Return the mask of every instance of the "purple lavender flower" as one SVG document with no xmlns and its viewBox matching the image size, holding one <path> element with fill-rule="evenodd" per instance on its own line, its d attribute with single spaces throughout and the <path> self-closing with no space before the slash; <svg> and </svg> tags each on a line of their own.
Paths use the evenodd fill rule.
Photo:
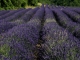
<svg viewBox="0 0 80 60">
<path fill-rule="evenodd" d="M 1 45 L 5 47 L 8 46 L 9 46 L 8 49 L 10 50 L 5 51 L 2 47 L 0 48 L 4 50 L 4 54 L 2 53 L 3 56 L 6 56 L 4 57 L 11 59 L 9 60 L 13 60 L 15 57 L 15 60 L 19 60 L 17 59 L 24 60 L 33 60 L 37 59 L 36 51 L 37 52 L 36 46 L 38 42 L 39 38 L 39 34 L 41 27 L 41 21 L 43 17 L 44 13 L 44 7 L 43 7 L 39 9 L 34 15 L 32 19 L 28 22 L 24 24 L 19 25 L 14 27 L 7 32 L 0 35 L 1 39 L 0 37 Z M 5 55 L 7 52 L 7 56 Z M 41 14 L 39 14 L 40 11 Z"/>
<path fill-rule="evenodd" d="M 10 10 L 10 12 L 6 13 L 5 14 L 0 16 L 0 20 L 8 17 L 16 13 L 17 12 L 21 11 L 22 10 L 24 9 L 19 9 L 17 10 Z"/>
<path fill-rule="evenodd" d="M 62 28 L 59 26 L 57 25 L 59 24 L 54 23 L 50 22 L 52 23 L 48 23 L 44 25 L 43 30 L 43 34 L 44 32 L 43 36 L 43 40 L 45 40 L 45 42 L 46 43 L 42 44 L 43 50 L 44 48 L 43 54 L 44 52 L 43 58 L 46 60 L 48 59 L 51 60 L 53 59 L 56 60 L 54 59 L 61 60 L 59 59 L 64 60 L 70 59 L 68 60 L 73 59 L 74 60 L 79 58 L 79 56 L 76 57 L 77 53 L 78 54 L 80 55 L 80 41 L 76 38 L 71 35 L 71 33 L 70 33 L 66 30 Z"/>
<path fill-rule="evenodd" d="M 19 20 L 22 20 L 26 22 L 30 20 L 30 19 L 35 13 L 39 8 L 38 7 L 33 9 L 32 9 L 25 13 Z"/>
<path fill-rule="evenodd" d="M 63 27 L 70 31 L 74 36 L 74 33 L 78 39 L 80 35 L 80 34 L 79 30 L 80 32 L 80 24 L 72 21 L 69 17 L 60 10 L 56 9 L 53 9 L 54 12 L 57 18 L 58 23 Z M 76 35 L 77 32 L 79 34 Z"/>
<path fill-rule="evenodd" d="M 3 21 L 8 22 L 9 22 L 17 19 L 23 15 L 23 14 L 28 10 L 24 9 L 20 11 L 4 19 L 0 20 L 0 22 L 5 22 Z"/>
<path fill-rule="evenodd" d="M 16 24 L 8 22 L 4 22 L 0 23 L 0 34 L 6 32 L 13 27 L 17 25 Z"/>
<path fill-rule="evenodd" d="M 80 23 L 80 15 L 77 13 L 69 9 L 63 9 L 64 14 L 65 13 L 71 18 L 75 21 Z"/>
<path fill-rule="evenodd" d="M 3 14 L 9 13 L 9 10 L 5 11 L 7 10 L 3 10 L 0 12 L 0 16 L 5 15 Z"/>
<path fill-rule="evenodd" d="M 49 19 L 47 17 L 44 24 L 42 31 L 43 31 L 43 34 L 42 39 L 45 41 L 42 45 L 43 51 L 43 55 L 42 55 L 44 59 L 45 60 L 65 60 L 69 59 L 70 60 L 70 59 L 74 60 L 79 59 L 79 56 L 76 57 L 77 54 L 80 55 L 80 50 L 79 46 L 80 48 L 80 43 L 78 39 L 73 36 L 72 35 L 72 34 L 65 29 L 59 26 L 59 25 L 56 21 L 53 14 L 50 14 L 49 17 Z M 49 13 L 50 13 L 52 12 L 47 8 L 46 8 L 45 12 L 46 11 L 45 16 L 46 18 Z M 51 22 L 46 22 L 48 21 L 48 19 Z M 48 14 L 47 12 L 48 10 L 49 12 Z M 54 21 L 51 21 L 50 20 L 51 19 L 51 20 L 52 20 Z M 51 18 L 53 17 L 53 19 L 52 19 Z M 61 14 L 60 16 L 62 16 Z"/>
</svg>

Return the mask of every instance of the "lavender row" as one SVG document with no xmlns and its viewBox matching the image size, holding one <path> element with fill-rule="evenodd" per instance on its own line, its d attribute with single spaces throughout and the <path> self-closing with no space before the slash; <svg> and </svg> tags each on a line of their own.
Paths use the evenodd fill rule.
<svg viewBox="0 0 80 60">
<path fill-rule="evenodd" d="M 74 9 L 72 10 L 80 14 L 80 8 L 75 9 L 77 8 Z"/>
<path fill-rule="evenodd" d="M 29 20 L 36 20 L 34 19 L 38 20 L 42 20 L 42 17 L 44 17 L 44 6 L 40 6 L 42 7 L 35 13 L 38 13 L 33 15 L 35 16 L 31 16 L 33 17 Z M 42 10 L 43 10 L 43 11 L 42 12 Z"/>
<path fill-rule="evenodd" d="M 56 23 L 48 23 L 44 26 L 43 30 L 44 34 L 43 36 L 43 40 L 45 40 L 45 42 L 46 43 L 42 44 L 43 52 L 44 53 L 43 56 L 44 60 L 72 60 L 70 59 L 75 60 L 79 60 L 80 58 L 80 41 L 69 33 L 70 32 L 66 32 L 68 31 L 64 29 L 59 27 Z"/>
<path fill-rule="evenodd" d="M 30 19 L 36 12 L 39 8 L 38 7 L 33 9 L 32 9 L 25 13 L 19 20 L 24 20 L 26 22 L 30 20 Z"/>
<path fill-rule="evenodd" d="M 67 9 L 63 9 L 64 14 L 65 13 L 71 18 L 75 21 L 80 23 L 80 14 L 77 13 L 71 10 Z"/>
<path fill-rule="evenodd" d="M 6 59 L 13 60 L 15 58 L 15 60 L 21 59 L 20 60 L 29 59 L 30 60 L 33 59 L 34 60 L 33 56 L 34 57 L 33 52 L 32 51 L 34 51 L 33 49 L 37 50 L 35 48 L 34 44 L 36 43 L 33 41 L 35 39 L 36 40 L 38 37 L 35 35 L 35 33 L 32 31 L 32 27 L 31 26 L 27 26 L 26 24 L 22 24 L 22 25 L 16 26 L 14 28 L 11 29 L 7 33 L 4 33 L 4 34 L 0 35 L 1 38 L 0 38 L 0 41 L 1 43 L 0 44 L 1 46 L 0 47 L 2 49 L 4 50 L 4 52 L 2 50 L 0 50 L 1 53 L 1 60 L 2 58 L 6 58 Z M 3 46 L 8 49 L 6 52 L 3 48 Z M 1 42 L 1 40 L 3 41 Z M 7 57 L 6 57 L 7 54 Z M 8 46 L 6 47 L 6 46 Z M 7 47 L 8 47 L 8 48 Z M 4 54 L 3 54 L 4 53 Z"/>
<path fill-rule="evenodd" d="M 70 7 L 64 6 L 51 6 L 48 8 L 53 9 L 57 9 L 62 10 L 67 8 L 71 8 Z"/>
<path fill-rule="evenodd" d="M 5 14 L 0 16 L 0 20 L 8 17 L 24 9 L 19 9 L 17 10 L 10 10 L 10 12 L 6 13 Z"/>
<path fill-rule="evenodd" d="M 80 7 L 76 7 L 66 6 L 58 6 L 52 5 L 48 7 L 52 9 L 58 8 L 56 9 L 69 9 L 73 10 L 76 9 L 74 10 L 78 9 L 76 10 L 80 9 Z"/>
<path fill-rule="evenodd" d="M 42 37 L 44 41 L 45 39 L 45 43 L 41 45 L 43 46 L 42 47 L 44 51 L 43 50 L 44 55 L 43 56 L 44 60 L 54 60 L 52 59 L 57 60 L 65 60 L 69 59 L 70 60 L 70 59 L 74 60 L 77 59 L 78 60 L 80 57 L 80 44 L 78 39 L 74 37 L 66 30 L 62 28 L 55 22 L 54 21 L 50 22 L 46 22 L 48 19 L 45 20 L 46 23 L 44 24 L 43 29 L 43 37 Z M 48 13 L 47 13 L 49 10 L 49 14 L 50 12 L 50 11 L 48 8 L 46 11 L 46 18 Z M 53 20 L 54 19 L 54 15 L 51 14 L 49 15 L 52 15 L 53 16 Z"/>
<path fill-rule="evenodd" d="M 17 25 L 23 24 L 29 21 L 39 8 L 38 7 L 33 9 L 32 9 L 28 11 L 22 16 L 18 19 L 13 21 L 11 21 L 11 23 L 15 23 Z"/>
<path fill-rule="evenodd" d="M 52 22 L 55 17 L 53 14 L 53 13 L 50 8 L 49 10 L 49 7 L 45 7 L 45 13 L 44 20 L 48 19 L 48 21 L 50 21 L 52 20 Z M 51 20 L 49 20 L 49 19 L 50 19 Z M 55 21 L 55 20 L 54 19 L 54 21 Z"/>
<path fill-rule="evenodd" d="M 68 30 L 74 35 L 75 33 L 75 36 L 79 38 L 80 34 L 79 30 L 80 32 L 80 24 L 78 23 L 73 22 L 68 16 L 61 11 L 57 9 L 54 9 L 53 11 L 55 14 L 57 18 L 57 20 L 59 23 L 61 25 Z"/>
<path fill-rule="evenodd" d="M 54 15 L 53 15 L 51 10 L 47 8 L 45 8 L 45 20 L 46 18 L 42 31 L 43 31 L 43 35 L 42 39 L 46 42 L 42 44 L 43 51 L 43 55 L 42 55 L 44 60 L 70 60 L 70 59 L 74 60 L 78 60 L 80 57 L 80 41 L 69 33 L 66 29 L 63 29 L 63 28 L 59 26 L 54 17 Z M 54 21 L 49 21 L 52 20 Z M 50 22 L 47 22 L 48 21 Z"/>
<path fill-rule="evenodd" d="M 10 60 L 15 60 L 13 59 L 18 60 L 18 59 L 21 60 L 35 60 L 37 58 L 36 53 L 37 55 L 36 49 L 36 45 L 39 39 L 39 35 L 41 23 L 40 22 L 39 16 L 42 16 L 41 18 L 43 18 L 43 15 L 44 8 L 40 8 L 35 14 L 33 17 L 34 18 L 35 17 L 35 19 L 31 19 L 28 23 L 19 25 L 14 27 L 7 32 L 3 34 L 0 35 L 1 39 L 0 37 L 0 43 L 1 51 L 0 49 L 1 55 L 1 60 L 2 58 Z M 7 51 L 4 50 L 3 47 L 7 48 Z M 39 10 L 41 14 L 39 15 L 38 11 L 39 13 Z M 37 20 L 36 17 L 34 16 L 38 15 L 37 18 Z M 4 51 L 2 51 L 3 48 Z M 36 24 L 35 22 L 36 21 Z"/>
<path fill-rule="evenodd" d="M 26 12 L 31 9 L 24 9 L 20 11 L 4 19 L 0 20 L 0 22 L 9 22 L 19 18 L 20 17 Z"/>
<path fill-rule="evenodd" d="M 0 12 L 0 16 L 1 16 L 9 12 L 9 10 L 5 11 L 7 10 L 4 10 Z"/>
<path fill-rule="evenodd" d="M 18 24 L 7 22 L 3 22 L 1 23 L 0 24 L 0 34 L 3 33 L 7 32 L 7 31 L 17 25 Z"/>
</svg>

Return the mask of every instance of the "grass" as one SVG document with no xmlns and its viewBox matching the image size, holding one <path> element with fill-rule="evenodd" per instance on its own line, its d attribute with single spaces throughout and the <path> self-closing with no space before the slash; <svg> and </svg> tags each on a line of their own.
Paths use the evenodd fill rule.
<svg viewBox="0 0 80 60">
<path fill-rule="evenodd" d="M 32 8 L 32 9 L 36 7 L 37 6 L 26 6 L 26 8 Z"/>
</svg>

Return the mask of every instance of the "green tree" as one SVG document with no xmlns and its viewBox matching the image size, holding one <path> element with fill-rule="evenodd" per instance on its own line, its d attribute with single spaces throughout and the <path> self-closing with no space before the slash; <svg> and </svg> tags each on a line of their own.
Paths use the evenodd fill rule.
<svg viewBox="0 0 80 60">
<path fill-rule="evenodd" d="M 28 5 L 37 6 L 38 0 L 28 0 Z"/>
</svg>

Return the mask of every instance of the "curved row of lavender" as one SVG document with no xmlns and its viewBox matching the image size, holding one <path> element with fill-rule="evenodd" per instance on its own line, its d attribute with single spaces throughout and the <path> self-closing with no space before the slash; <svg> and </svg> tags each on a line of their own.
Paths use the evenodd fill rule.
<svg viewBox="0 0 80 60">
<path fill-rule="evenodd" d="M 5 11 L 7 10 L 2 10 L 4 11 L 0 11 L 0 16 L 1 16 L 9 12 L 9 10 Z"/>
<path fill-rule="evenodd" d="M 14 17 L 15 18 L 14 20 L 16 20 L 16 21 L 12 21 L 10 22 L 10 21 L 7 22 L 7 21 L 4 21 L 0 23 L 0 34 L 8 31 L 9 29 L 13 28 L 14 26 L 17 26 L 17 25 L 23 24 L 25 21 L 18 21 L 18 19 L 16 19 L 16 16 Z M 12 17 L 13 16 L 15 15 L 15 12 L 18 17 L 20 14 L 23 15 L 23 14 L 19 13 L 19 11 L 24 10 L 24 9 L 12 10 L 9 12 L 1 16 L 0 16 L 0 18 L 2 18 L 6 20 L 6 18 L 12 19 L 12 18 L 10 18 L 10 16 Z M 27 9 L 27 11 L 31 9 Z M 18 13 L 17 13 L 18 12 Z M 27 12 L 26 12 L 27 13 Z M 21 18 L 21 17 L 20 17 Z M 7 19 L 8 20 L 8 19 Z M 19 20 L 20 20 L 20 19 Z"/>
<path fill-rule="evenodd" d="M 26 22 L 30 20 L 31 17 L 32 19 L 32 17 L 36 12 L 39 8 L 40 7 L 36 7 L 36 8 L 30 10 L 23 15 L 19 20 L 22 20 Z"/>
<path fill-rule="evenodd" d="M 4 23 L 0 23 L 0 34 L 3 33 L 7 32 L 7 31 L 15 26 L 17 26 L 17 24 L 8 22 L 2 22 Z"/>
<path fill-rule="evenodd" d="M 10 60 L 35 60 L 35 58 L 37 58 L 36 54 L 37 56 L 37 51 L 36 46 L 38 42 L 39 38 L 39 34 L 41 26 L 41 21 L 43 17 L 44 13 L 44 7 L 42 7 L 39 9 L 38 10 L 33 16 L 30 20 L 30 21 L 24 24 L 19 25 L 14 27 L 7 32 L 0 35 L 0 49 L 1 47 L 0 54 L 1 52 L 0 57 L 0 59 L 5 60 L 5 59 Z"/>
<path fill-rule="evenodd" d="M 7 13 L 0 16 L 0 20 L 8 17 L 15 13 L 19 12 L 20 11 L 24 9 L 19 9 L 17 10 L 12 10 Z"/>
<path fill-rule="evenodd" d="M 71 34 L 65 29 L 59 26 L 56 21 L 53 14 L 52 15 L 52 11 L 48 8 L 45 8 L 45 22 L 43 28 L 43 37 L 42 37 L 44 41 L 45 39 L 45 43 L 43 44 L 42 45 L 42 46 L 44 50 L 43 53 L 45 54 L 43 56 L 44 60 L 79 60 L 80 58 L 80 41 Z"/>
<path fill-rule="evenodd" d="M 17 13 L 13 13 L 15 14 L 9 16 L 5 18 L 0 20 L 0 24 L 2 22 L 7 22 L 12 21 L 19 18 L 20 17 L 26 12 L 31 9 L 20 9 Z"/>
<path fill-rule="evenodd" d="M 74 9 L 72 10 L 80 14 L 80 8 L 76 8 L 78 9 Z"/>
<path fill-rule="evenodd" d="M 14 23 L 18 25 L 26 23 L 29 21 L 39 8 L 37 7 L 38 8 L 31 9 L 26 12 L 24 13 L 26 14 L 24 14 L 19 18 L 15 20 L 11 21 L 11 23 Z"/>
<path fill-rule="evenodd" d="M 0 23 L 0 34 L 6 32 L 10 29 L 14 27 L 15 26 L 25 23 L 30 20 L 31 16 L 33 16 L 33 15 L 39 8 L 38 7 L 34 9 L 29 10 L 31 9 L 29 9 L 24 15 L 23 13 L 23 17 L 22 15 L 19 19 L 15 19 L 15 21 L 7 22 L 5 21 Z M 12 11 L 1 16 L 3 19 L 3 17 L 6 18 L 10 16 L 8 15 L 12 15 L 10 14 L 14 13 L 13 16 L 16 12 L 20 12 L 18 11 L 21 10 L 20 11 L 24 9 L 20 9 L 13 11 Z M 18 16 L 20 14 L 16 15 Z M 28 21 L 25 21 L 26 20 Z"/>
<path fill-rule="evenodd" d="M 65 6 L 65 9 L 71 10 L 78 13 L 79 15 L 80 13 L 80 7 L 68 7 L 66 8 Z M 64 9 L 64 8 L 63 7 L 63 9 Z M 74 12 L 74 14 L 75 14 L 75 13 Z"/>
<path fill-rule="evenodd" d="M 57 20 L 61 26 L 62 26 L 68 30 L 74 35 L 78 38 L 80 38 L 80 24 L 73 21 L 71 20 L 73 19 L 71 19 L 65 14 L 60 10 L 58 9 L 53 9 L 53 11 L 55 14 L 57 18 Z"/>
<path fill-rule="evenodd" d="M 63 9 L 64 14 L 65 13 L 75 21 L 80 23 L 80 14 L 77 13 L 69 9 Z"/>
</svg>

